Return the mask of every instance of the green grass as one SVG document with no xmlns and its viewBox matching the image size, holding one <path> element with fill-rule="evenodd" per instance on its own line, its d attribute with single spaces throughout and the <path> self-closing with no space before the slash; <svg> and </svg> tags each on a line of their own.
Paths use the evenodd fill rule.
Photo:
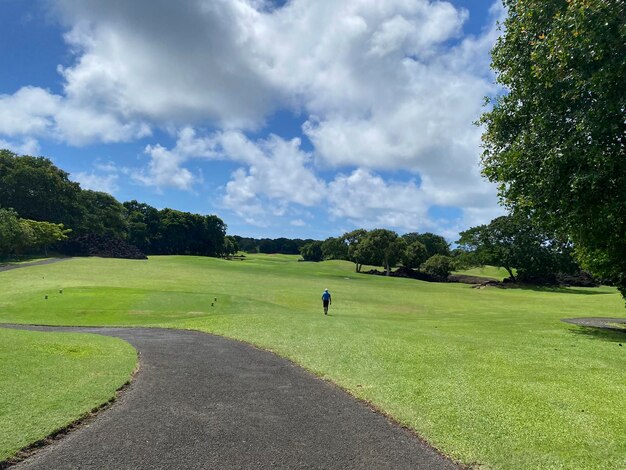
<svg viewBox="0 0 626 470">
<path fill-rule="evenodd" d="M 245 340 L 289 358 L 377 406 L 417 432 L 445 454 L 468 464 L 478 463 L 491 468 L 626 468 L 626 349 L 622 333 L 596 335 L 578 327 L 560 322 L 560 318 L 591 316 L 626 317 L 622 299 L 613 288 L 472 289 L 469 285 L 428 283 L 412 280 L 355 274 L 352 264 L 338 261 L 299 264 L 296 257 L 260 255 L 237 261 L 190 257 L 154 257 L 147 261 L 80 259 L 0 273 L 0 283 L 6 287 L 0 295 L 0 322 L 11 322 L 79 325 L 128 325 L 191 328 Z M 328 318 L 322 315 L 320 296 L 326 286 L 333 292 L 333 304 Z"/>
<path fill-rule="evenodd" d="M 136 352 L 129 344 L 118 339 L 94 335 L 67 333 L 48 333 L 12 330 L 0 328 L 0 461 L 7 459 L 26 446 L 43 438 L 64 427 L 113 397 L 116 390 L 128 380 L 136 363 Z"/>
<path fill-rule="evenodd" d="M 469 269 L 456 271 L 455 270 L 454 274 L 459 274 L 471 276 L 482 277 L 494 279 L 501 281 L 506 278 L 511 277 L 506 269 L 494 266 L 485 265 Z"/>
</svg>

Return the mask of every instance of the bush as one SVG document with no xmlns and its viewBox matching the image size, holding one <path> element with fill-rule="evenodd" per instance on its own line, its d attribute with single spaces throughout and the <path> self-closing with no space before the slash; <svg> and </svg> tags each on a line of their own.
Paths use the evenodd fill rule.
<svg viewBox="0 0 626 470">
<path fill-rule="evenodd" d="M 431 257 L 421 265 L 420 269 L 427 274 L 434 276 L 439 277 L 445 280 L 450 273 L 453 267 L 453 261 L 450 257 L 438 254 Z"/>
</svg>

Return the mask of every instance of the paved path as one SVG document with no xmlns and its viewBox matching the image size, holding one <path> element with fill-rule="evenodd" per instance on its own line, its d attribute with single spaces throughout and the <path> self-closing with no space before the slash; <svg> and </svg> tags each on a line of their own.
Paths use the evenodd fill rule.
<svg viewBox="0 0 626 470">
<path fill-rule="evenodd" d="M 336 387 L 316 378 L 293 364 L 272 354 L 232 340 L 196 332 L 158 329 L 54 328 L 54 330 L 89 332 L 118 337 L 128 341 L 140 351 L 140 370 L 134 381 L 118 401 L 90 424 L 74 431 L 17 465 L 16 469 L 212 469 L 252 468 L 387 469 L 448 469 L 459 468 L 412 435 Z M 53 328 L 37 327 L 40 331 Z"/>
<path fill-rule="evenodd" d="M 31 266 L 43 265 L 50 264 L 71 259 L 73 259 L 69 257 L 65 258 L 50 258 L 38 261 L 21 263 L 19 264 L 0 264 L 0 272 L 19 268 L 23 268 Z"/>
</svg>

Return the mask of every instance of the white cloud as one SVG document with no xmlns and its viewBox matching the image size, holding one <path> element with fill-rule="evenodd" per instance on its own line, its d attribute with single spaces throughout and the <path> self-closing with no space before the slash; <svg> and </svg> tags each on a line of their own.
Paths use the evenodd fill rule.
<svg viewBox="0 0 626 470">
<path fill-rule="evenodd" d="M 59 105 L 59 98 L 40 88 L 36 87 L 23 87 L 12 95 L 0 95 L 0 133 L 8 136 L 25 135 L 31 135 L 35 136 L 47 133 L 53 126 L 53 122 L 51 118 L 58 109 Z"/>
<path fill-rule="evenodd" d="M 131 175 L 132 179 L 148 186 L 154 186 L 160 189 L 171 187 L 182 190 L 191 190 L 194 183 L 199 181 L 198 176 L 195 176 L 187 169 L 180 166 L 186 160 L 185 156 L 169 150 L 158 144 L 155 145 L 148 145 L 145 149 L 145 153 L 150 155 L 150 161 L 147 170 L 135 172 Z"/>
<path fill-rule="evenodd" d="M 24 136 L 28 138 L 41 137 L 53 138 L 74 145 L 82 145 L 95 141 L 108 143 L 133 140 L 150 134 L 150 129 L 147 124 L 137 121 L 124 121 L 119 115 L 108 113 L 98 108 L 96 103 L 81 104 L 38 87 L 22 87 L 14 95 L 0 95 L 0 134 L 12 137 Z"/>
<path fill-rule="evenodd" d="M 349 175 L 339 174 L 329 185 L 328 197 L 329 209 L 331 215 L 337 218 L 347 218 L 354 224 L 365 228 L 388 227 L 407 229 L 414 229 L 428 225 L 428 197 L 414 181 L 403 183 L 389 183 L 379 176 L 366 169 L 357 169 Z"/>
<path fill-rule="evenodd" d="M 23 140 L 19 141 L 0 139 L 0 149 L 6 149 L 11 151 L 19 155 L 29 155 L 34 156 L 40 153 L 40 146 L 37 140 L 30 138 L 24 138 Z"/>
<path fill-rule="evenodd" d="M 105 192 L 110 194 L 114 194 L 119 190 L 118 179 L 119 178 L 118 174 L 113 173 L 103 174 L 98 174 L 94 172 L 86 173 L 88 172 L 79 172 L 72 174 L 72 179 L 80 184 L 83 189 L 89 189 L 89 190 Z"/>
<path fill-rule="evenodd" d="M 190 0 L 182 3 L 165 0 L 56 0 L 55 5 L 66 30 L 65 40 L 76 58 L 74 64 L 59 69 L 65 84 L 59 96 L 41 88 L 25 87 L 12 95 L 0 95 L 0 135 L 10 138 L 50 138 L 76 145 L 98 142 L 129 141 L 149 135 L 153 127 L 181 129 L 175 147 L 167 149 L 155 142 L 145 148 L 149 166 L 131 175 L 136 181 L 161 188 L 191 190 L 203 178 L 188 166 L 193 159 L 231 161 L 240 165 L 224 186 L 224 205 L 256 224 L 268 223 L 263 217 L 292 214 L 293 207 L 314 207 L 328 202 L 331 214 L 364 223 L 408 227 L 429 225 L 428 208 L 434 205 L 457 205 L 477 219 L 495 209 L 495 188 L 481 179 L 478 162 L 480 130 L 471 124 L 481 113 L 482 96 L 493 93 L 488 52 L 498 34 L 494 26 L 475 37 L 461 37 L 468 12 L 445 1 L 411 0 L 366 1 L 362 0 L 291 0 L 279 9 L 262 0 Z M 287 140 L 274 135 L 251 139 L 243 132 L 262 129 L 265 117 L 286 106 L 303 116 L 303 131 L 313 144 L 313 152 L 304 151 L 298 139 Z M 384 169 L 409 171 L 421 184 L 389 182 L 374 172 Z M 327 183 L 315 172 L 321 168 L 348 172 Z M 204 127 L 218 130 L 198 136 L 195 128 Z M 502 8 L 493 8 L 493 16 L 502 15 Z"/>
<path fill-rule="evenodd" d="M 151 158 L 146 170 L 134 173 L 134 179 L 144 184 L 161 188 L 170 187 L 189 191 L 200 180 L 184 166 L 193 160 L 220 160 L 229 161 L 243 165 L 233 172 L 225 187 L 223 202 L 225 206 L 255 225 L 261 224 L 260 218 L 268 214 L 282 217 L 290 204 L 308 207 L 318 204 L 323 200 L 325 185 L 314 173 L 311 154 L 302 151 L 300 139 L 286 140 L 274 135 L 253 142 L 239 131 L 215 132 L 200 138 L 192 128 L 186 127 L 179 132 L 176 144 L 171 150 L 158 145 L 148 146 L 145 151 Z"/>
</svg>

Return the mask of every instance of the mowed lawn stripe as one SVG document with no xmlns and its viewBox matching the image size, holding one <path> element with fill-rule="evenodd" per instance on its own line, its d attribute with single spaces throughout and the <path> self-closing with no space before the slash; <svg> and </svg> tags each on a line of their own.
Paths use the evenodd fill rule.
<svg viewBox="0 0 626 470">
<path fill-rule="evenodd" d="M 241 262 L 192 257 L 153 257 L 146 261 L 78 259 L 59 264 L 0 273 L 8 289 L 0 295 L 0 321 L 44 324 L 154 326 L 197 329 L 247 341 L 289 358 L 368 401 L 416 431 L 443 452 L 466 463 L 478 463 L 497 468 L 617 468 L 626 466 L 626 442 L 622 436 L 626 425 L 626 351 L 615 334 L 584 334 L 584 330 L 560 322 L 560 318 L 592 316 L 625 317 L 624 303 L 613 288 L 531 289 L 474 289 L 464 284 L 439 284 L 354 273 L 354 265 L 346 262 L 298 263 L 296 257 L 255 255 Z M 334 295 L 329 318 L 322 314 L 320 295 L 325 287 Z"/>
</svg>

